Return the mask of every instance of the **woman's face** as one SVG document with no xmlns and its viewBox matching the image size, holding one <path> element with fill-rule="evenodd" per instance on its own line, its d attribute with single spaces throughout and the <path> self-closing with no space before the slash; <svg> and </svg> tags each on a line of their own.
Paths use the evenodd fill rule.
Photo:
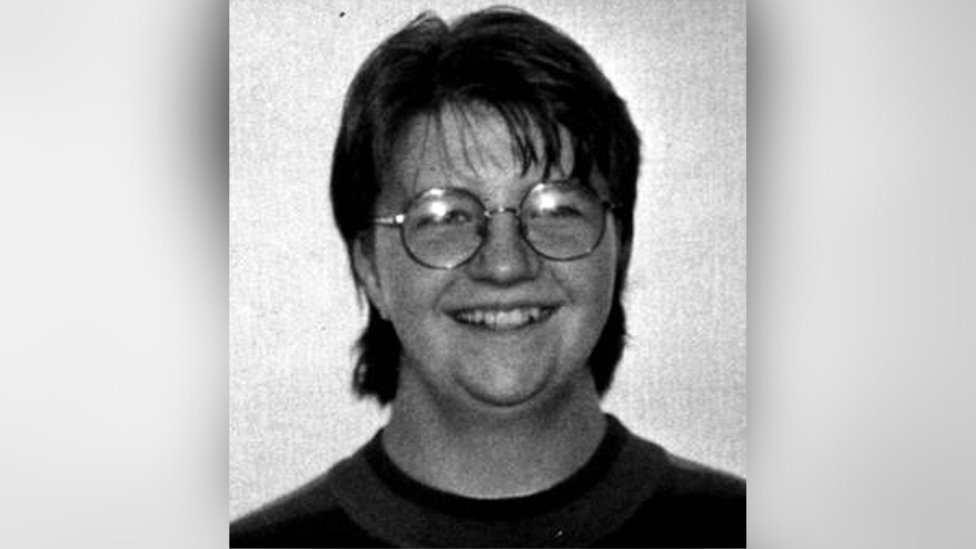
<svg viewBox="0 0 976 549">
<path fill-rule="evenodd" d="M 419 265 L 406 253 L 397 228 L 375 227 L 372 247 L 357 246 L 356 265 L 372 303 L 394 326 L 403 347 L 397 398 L 420 398 L 456 409 L 503 412 L 530 408 L 584 391 L 595 393 L 587 361 L 607 319 L 613 295 L 619 249 L 615 223 L 607 218 L 605 233 L 598 247 L 586 257 L 569 261 L 551 261 L 540 256 L 522 240 L 515 216 L 504 214 L 490 218 L 485 244 L 470 261 L 452 269 L 440 270 Z M 526 191 L 544 179 L 542 167 L 534 165 L 523 175 L 521 162 L 513 155 L 512 141 L 504 120 L 486 111 L 470 109 L 462 115 L 448 111 L 437 121 L 427 117 L 414 119 L 399 142 L 375 212 L 380 217 L 400 213 L 413 196 L 433 187 L 458 187 L 476 194 L 489 209 L 518 206 Z M 552 180 L 568 178 L 573 168 L 573 152 L 565 134 L 562 158 L 548 176 Z M 598 177 L 591 182 L 600 196 L 608 196 L 606 181 Z"/>
</svg>

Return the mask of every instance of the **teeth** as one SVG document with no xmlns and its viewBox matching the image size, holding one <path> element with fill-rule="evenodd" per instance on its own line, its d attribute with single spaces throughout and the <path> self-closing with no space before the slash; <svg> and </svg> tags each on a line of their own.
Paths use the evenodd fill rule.
<svg viewBox="0 0 976 549">
<path fill-rule="evenodd" d="M 543 316 L 545 311 L 539 307 L 532 307 L 509 310 L 494 310 L 476 309 L 462 312 L 455 316 L 461 321 L 468 324 L 480 325 L 499 330 L 518 328 L 539 321 Z"/>
</svg>

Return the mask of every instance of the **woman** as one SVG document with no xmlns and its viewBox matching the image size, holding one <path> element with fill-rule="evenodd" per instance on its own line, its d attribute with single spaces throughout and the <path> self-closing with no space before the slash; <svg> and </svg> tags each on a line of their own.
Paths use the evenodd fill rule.
<svg viewBox="0 0 976 549">
<path fill-rule="evenodd" d="M 567 36 L 534 16 L 512 9 L 491 9 L 468 15 L 450 24 L 426 13 L 386 40 L 365 62 L 349 90 L 333 158 L 332 199 L 336 221 L 345 241 L 357 284 L 369 301 L 369 323 L 360 341 L 355 383 L 358 392 L 391 407 L 390 422 L 359 451 L 301 489 L 231 524 L 231 546 L 745 546 L 745 484 L 742 479 L 672 456 L 657 445 L 635 436 L 599 405 L 622 353 L 626 331 L 622 296 L 630 256 L 640 148 L 638 136 L 624 103 L 587 53 Z"/>
</svg>

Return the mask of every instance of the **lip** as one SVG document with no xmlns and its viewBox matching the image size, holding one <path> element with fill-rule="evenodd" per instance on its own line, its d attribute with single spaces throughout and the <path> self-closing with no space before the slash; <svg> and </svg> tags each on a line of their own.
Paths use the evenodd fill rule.
<svg viewBox="0 0 976 549">
<path fill-rule="evenodd" d="M 506 312 L 521 309 L 537 308 L 544 309 L 556 309 L 566 304 L 563 300 L 553 297 L 523 296 L 525 297 L 501 298 L 494 298 L 458 299 L 442 305 L 441 309 L 447 314 L 451 316 L 478 310 Z"/>
<path fill-rule="evenodd" d="M 473 301 L 458 303 L 444 307 L 446 311 L 451 314 L 479 309 L 487 310 L 508 311 L 516 309 L 537 307 L 540 308 L 552 308 L 560 306 L 560 302 L 553 300 L 527 299 L 521 300 L 497 300 Z"/>
<path fill-rule="evenodd" d="M 559 308 L 560 304 L 550 302 L 528 301 L 496 302 L 463 305 L 451 308 L 445 312 L 455 321 L 465 327 L 493 332 L 509 332 L 542 324 L 551 318 Z"/>
</svg>

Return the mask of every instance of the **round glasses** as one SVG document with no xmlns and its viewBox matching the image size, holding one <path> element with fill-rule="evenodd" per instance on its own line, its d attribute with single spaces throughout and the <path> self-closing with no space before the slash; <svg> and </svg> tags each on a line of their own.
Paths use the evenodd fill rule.
<svg viewBox="0 0 976 549">
<path fill-rule="evenodd" d="M 541 182 L 528 190 L 518 208 L 498 208 L 489 210 L 475 194 L 462 188 L 431 188 L 414 197 L 403 212 L 392 216 L 373 218 L 373 224 L 399 227 L 402 244 L 412 259 L 424 266 L 436 269 L 450 269 L 463 264 L 475 256 L 485 243 L 490 217 L 508 212 L 516 216 L 521 237 L 538 255 L 552 260 L 565 261 L 581 258 L 589 254 L 599 245 L 605 230 L 606 212 L 614 207 L 611 202 L 600 198 L 590 189 L 576 181 Z"/>
</svg>

